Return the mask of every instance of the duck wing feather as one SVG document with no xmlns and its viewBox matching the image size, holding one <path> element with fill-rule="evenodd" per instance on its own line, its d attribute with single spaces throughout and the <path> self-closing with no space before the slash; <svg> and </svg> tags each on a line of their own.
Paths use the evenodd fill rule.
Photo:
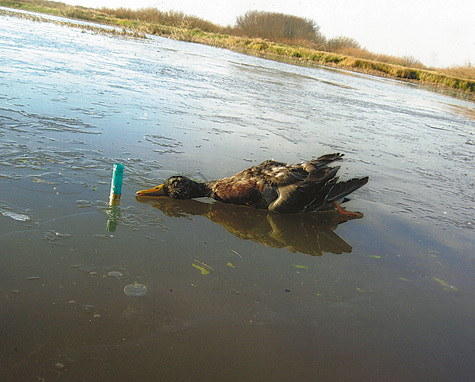
<svg viewBox="0 0 475 382">
<path fill-rule="evenodd" d="M 290 213 L 301 212 L 318 209 L 326 203 L 328 196 L 334 187 L 338 179 L 335 176 L 340 167 L 329 168 L 331 167 L 324 167 L 312 172 L 304 181 L 297 183 L 284 186 L 278 188 L 278 198 L 270 204 L 268 209 L 275 212 L 284 213 Z"/>
</svg>

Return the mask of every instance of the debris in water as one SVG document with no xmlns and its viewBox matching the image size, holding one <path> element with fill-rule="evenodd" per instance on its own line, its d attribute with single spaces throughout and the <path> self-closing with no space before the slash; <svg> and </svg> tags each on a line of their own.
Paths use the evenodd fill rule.
<svg viewBox="0 0 475 382">
<path fill-rule="evenodd" d="M 51 242 L 52 244 L 59 245 L 64 245 L 60 241 L 67 238 L 71 236 L 70 234 L 62 234 L 62 233 L 51 230 L 48 231 L 44 233 L 43 240 L 45 240 Z"/>
<path fill-rule="evenodd" d="M 308 268 L 310 267 L 301 265 L 293 264 L 291 265 L 294 267 L 300 269 L 310 269 Z"/>
<path fill-rule="evenodd" d="M 28 277 L 27 280 L 37 280 L 42 279 L 40 277 L 36 276 L 30 276 L 32 277 Z"/>
<path fill-rule="evenodd" d="M 199 263 L 197 264 L 193 263 L 192 262 L 192 266 L 200 270 L 202 275 L 205 275 L 211 273 L 209 272 L 216 270 L 207 264 L 195 258 L 194 261 L 194 262 Z M 202 266 L 198 265 L 198 264 L 202 264 L 200 265 Z"/>
<path fill-rule="evenodd" d="M 93 236 L 94 238 L 103 239 L 108 239 L 112 237 L 113 237 L 113 235 L 99 234 L 94 234 Z"/>
<path fill-rule="evenodd" d="M 226 265 L 230 267 L 235 268 L 235 266 L 230 262 L 229 261 Z"/>
<path fill-rule="evenodd" d="M 108 276 L 113 277 L 121 277 L 124 275 L 121 272 L 117 271 L 110 271 L 109 273 L 108 271 Z"/>
<path fill-rule="evenodd" d="M 381 259 L 381 256 L 375 255 L 369 255 L 367 256 L 373 258 L 377 259 Z"/>
<path fill-rule="evenodd" d="M 38 177 L 34 177 L 33 179 L 32 177 L 32 181 L 36 183 L 42 183 L 50 185 L 52 185 L 56 184 L 56 183 L 48 181 L 45 180 Z"/>
<path fill-rule="evenodd" d="M 213 271 L 216 270 L 207 264 L 195 258 L 194 261 L 206 267 L 212 271 Z"/>
<path fill-rule="evenodd" d="M 142 284 L 134 283 L 135 284 L 130 284 L 125 286 L 124 289 L 124 293 L 129 296 L 134 297 L 141 297 L 146 295 L 148 290 L 146 286 Z"/>
<path fill-rule="evenodd" d="M 79 208 L 83 208 L 90 207 L 94 206 L 94 203 L 90 201 L 84 200 L 77 200 L 76 203 L 77 204 Z"/>
<path fill-rule="evenodd" d="M 55 369 L 60 370 L 61 370 L 65 368 L 65 365 L 59 362 L 55 364 Z"/>
<path fill-rule="evenodd" d="M 206 275 L 210 273 L 211 271 L 211 270 L 203 266 L 198 265 L 194 263 L 192 263 L 192 266 L 200 270 L 202 275 Z"/>
<path fill-rule="evenodd" d="M 458 289 L 454 286 L 451 285 L 446 281 L 433 277 L 432 278 L 432 279 L 438 282 L 442 286 L 444 290 L 451 290 L 458 291 Z"/>
<path fill-rule="evenodd" d="M 236 251 L 232 249 L 231 248 L 231 252 L 232 252 L 237 255 L 241 258 L 243 257 Z"/>
<path fill-rule="evenodd" d="M 26 221 L 30 220 L 30 217 L 26 215 L 9 211 L 6 211 L 2 212 L 3 217 L 4 216 L 9 217 L 15 220 L 20 221 Z"/>
</svg>

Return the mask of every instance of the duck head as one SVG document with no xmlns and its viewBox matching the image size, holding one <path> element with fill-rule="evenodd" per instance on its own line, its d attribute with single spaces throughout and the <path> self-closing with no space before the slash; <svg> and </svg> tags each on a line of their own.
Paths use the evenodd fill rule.
<svg viewBox="0 0 475 382">
<path fill-rule="evenodd" d="M 208 187 L 205 183 L 199 183 L 182 176 L 174 176 L 165 181 L 164 183 L 155 187 L 137 192 L 136 196 L 154 197 L 159 196 L 166 196 L 177 199 L 189 199 L 199 197 L 210 196 L 210 191 Z"/>
</svg>

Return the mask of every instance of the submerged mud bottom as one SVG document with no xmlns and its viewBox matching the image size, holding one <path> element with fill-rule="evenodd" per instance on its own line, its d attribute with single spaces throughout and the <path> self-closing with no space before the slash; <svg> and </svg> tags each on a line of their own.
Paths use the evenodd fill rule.
<svg viewBox="0 0 475 382">
<path fill-rule="evenodd" d="M 130 377 L 139 378 L 143 380 L 172 379 L 201 381 L 223 379 L 231 381 L 246 380 L 267 380 L 271 378 L 284 381 L 296 379 L 301 380 L 327 379 L 336 380 L 344 380 L 348 378 L 359 380 L 370 378 L 386 379 L 388 373 L 381 371 L 404 365 L 410 359 L 395 354 L 392 360 L 369 356 L 363 361 L 353 357 L 361 348 L 361 344 L 352 339 L 344 343 L 335 343 L 313 325 L 274 324 L 264 325 L 249 325 L 210 324 L 182 330 L 178 333 L 166 333 L 149 337 L 144 341 L 134 341 L 130 343 L 125 339 L 119 342 L 101 346 L 84 346 L 55 359 L 63 361 L 54 363 L 49 369 L 39 371 L 46 379 L 62 377 L 74 381 L 83 379 L 86 374 L 92 379 L 109 379 L 124 380 Z M 403 368 L 393 373 L 394 379 L 419 380 L 427 378 L 437 379 L 446 373 L 435 372 L 422 375 Z M 368 341 L 363 344 L 373 355 L 379 349 L 374 341 Z M 307 345 L 310 340 L 320 345 L 310 349 Z M 48 342 L 38 352 L 53 348 Z M 345 360 L 340 359 L 342 353 L 349 354 Z M 350 369 L 341 364 L 352 365 Z M 17 376 L 28 375 L 19 372 Z"/>
<path fill-rule="evenodd" d="M 106 207 L 80 207 L 85 211 L 36 224 L 32 228 L 1 235 L 2 249 L 10 256 L 2 258 L 3 277 L 0 287 L 4 292 L 2 307 L 5 331 L 0 344 L 6 350 L 2 372 L 5 380 L 27 380 L 31 375 L 54 380 L 111 379 L 124 380 L 130 377 L 152 380 L 158 377 L 166 379 L 287 380 L 312 380 L 317 376 L 326 380 L 367 379 L 412 380 L 450 378 L 468 371 L 464 358 L 458 356 L 466 346 L 465 332 L 454 322 L 453 331 L 447 330 L 446 321 L 454 319 L 454 311 L 469 316 L 471 309 L 468 279 L 451 280 L 448 259 L 458 255 L 446 248 L 426 246 L 423 235 L 412 226 L 404 246 L 394 247 L 390 238 L 374 244 L 373 235 L 387 231 L 400 234 L 401 226 L 382 211 L 365 204 L 368 217 L 338 225 L 339 243 L 334 236 L 321 235 L 324 219 L 306 222 L 307 235 L 315 235 L 311 251 L 285 240 L 294 237 L 288 229 L 300 230 L 293 220 L 288 227 L 274 221 L 272 238 L 288 245 L 278 247 L 253 225 L 240 228 L 239 221 L 252 221 L 254 209 L 225 205 L 227 214 L 219 214 L 220 206 L 209 216 L 195 214 L 203 207 L 199 201 L 176 201 L 168 199 L 161 209 L 167 212 L 146 238 L 127 214 L 130 208 L 122 208 L 116 232 L 106 233 Z M 124 294 L 124 287 L 134 283 L 146 285 L 148 292 L 140 298 Z M 141 213 L 161 213 L 146 202 Z M 133 200 L 126 198 L 121 202 L 127 206 Z M 365 218 L 376 224 L 365 224 Z"/>
</svg>

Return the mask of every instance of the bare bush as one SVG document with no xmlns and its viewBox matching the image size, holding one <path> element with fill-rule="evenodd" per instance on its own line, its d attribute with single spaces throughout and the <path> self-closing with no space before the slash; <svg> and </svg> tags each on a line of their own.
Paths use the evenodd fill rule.
<svg viewBox="0 0 475 382">
<path fill-rule="evenodd" d="M 248 11 L 242 16 L 237 17 L 236 24 L 236 28 L 249 37 L 257 37 L 279 42 L 285 40 L 304 40 L 308 42 L 319 43 L 321 40 L 319 28 L 315 21 L 308 19 L 290 15 L 286 15 L 282 13 L 277 13 L 258 11 Z"/>
</svg>

